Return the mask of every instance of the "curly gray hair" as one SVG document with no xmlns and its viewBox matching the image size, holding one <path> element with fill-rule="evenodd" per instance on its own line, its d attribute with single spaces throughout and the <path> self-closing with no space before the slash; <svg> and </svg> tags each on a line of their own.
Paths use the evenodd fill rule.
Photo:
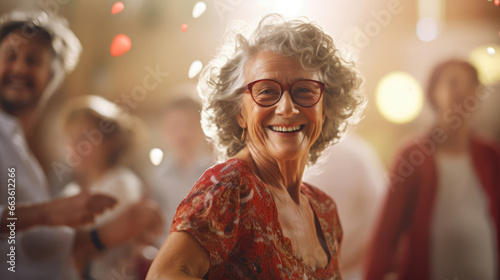
<svg viewBox="0 0 500 280">
<path fill-rule="evenodd" d="M 200 76 L 198 90 L 203 102 L 202 117 L 202 126 L 205 133 L 214 146 L 219 160 L 223 161 L 233 156 L 245 146 L 245 142 L 241 140 L 243 129 L 239 126 L 236 116 L 240 113 L 242 96 L 241 91 L 244 86 L 245 80 L 243 75 L 246 62 L 257 53 L 263 51 L 271 51 L 297 60 L 305 70 L 318 71 L 321 79 L 326 86 L 324 92 L 324 101 L 325 120 L 322 127 L 322 134 L 311 147 L 308 160 L 308 164 L 314 164 L 326 147 L 337 142 L 350 122 L 355 122 L 352 117 L 366 102 L 359 90 L 363 80 L 355 69 L 353 63 L 343 60 L 331 37 L 324 32 L 321 27 L 313 23 L 300 20 L 285 20 L 280 15 L 272 14 L 263 18 L 256 29 L 250 36 L 246 37 L 240 32 L 228 34 L 226 40 L 217 57 L 207 65 Z"/>
</svg>

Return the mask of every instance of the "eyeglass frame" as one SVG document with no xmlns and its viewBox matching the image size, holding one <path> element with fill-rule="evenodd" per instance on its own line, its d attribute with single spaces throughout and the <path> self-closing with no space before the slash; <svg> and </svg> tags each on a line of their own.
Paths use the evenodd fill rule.
<svg viewBox="0 0 500 280">
<path fill-rule="evenodd" d="M 246 89 L 248 89 L 249 93 L 256 104 L 263 107 L 270 107 L 275 105 L 280 101 L 284 94 L 285 90 L 289 92 L 291 98 L 294 104 L 306 108 L 311 107 L 315 105 L 320 101 L 326 86 L 324 83 L 316 80 L 308 79 L 304 79 L 298 80 L 292 83 L 293 84 L 288 84 L 284 85 L 277 81 L 270 79 L 260 79 L 247 84 Z M 296 84 L 304 81 L 308 81 L 317 83 L 320 87 L 320 93 L 317 101 L 313 104 L 308 106 L 304 106 L 299 104 L 295 101 L 291 92 L 290 93 L 290 88 L 291 88 Z M 252 92 L 252 89 L 255 84 L 263 81 L 268 81 L 277 83 L 280 87 L 281 91 L 280 96 L 276 102 L 270 105 L 263 105 L 261 104 L 256 101 Z"/>
</svg>

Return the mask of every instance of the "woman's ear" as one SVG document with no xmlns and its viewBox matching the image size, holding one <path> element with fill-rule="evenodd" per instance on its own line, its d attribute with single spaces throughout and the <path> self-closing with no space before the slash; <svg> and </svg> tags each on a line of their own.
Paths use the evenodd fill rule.
<svg viewBox="0 0 500 280">
<path fill-rule="evenodd" d="M 243 115 L 243 109 L 237 114 L 236 119 L 237 117 L 237 121 L 240 127 L 244 129 L 247 127 L 247 123 Z"/>
</svg>

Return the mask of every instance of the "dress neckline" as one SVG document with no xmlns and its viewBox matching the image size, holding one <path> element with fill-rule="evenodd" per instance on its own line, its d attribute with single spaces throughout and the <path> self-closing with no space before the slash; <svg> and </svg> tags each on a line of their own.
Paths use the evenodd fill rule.
<svg viewBox="0 0 500 280">
<path fill-rule="evenodd" d="M 323 267 L 319 266 L 315 269 L 306 263 L 303 258 L 294 251 L 290 238 L 286 237 L 283 232 L 283 229 L 279 221 L 278 210 L 273 198 L 270 192 L 263 181 L 257 176 L 253 172 L 249 165 L 243 160 L 234 158 L 227 161 L 234 161 L 248 170 L 255 178 L 259 183 L 257 186 L 261 188 L 268 197 L 267 198 L 272 202 L 271 206 L 275 220 L 279 230 L 278 234 L 280 238 L 290 251 L 292 256 L 301 264 L 305 267 L 307 271 L 314 275 L 324 272 L 330 265 L 332 260 L 332 253 L 327 243 L 326 239 L 325 232 L 317 214 L 317 208 L 314 201 L 311 196 L 310 191 L 310 187 L 306 184 L 302 182 L 301 185 L 301 193 L 307 197 L 314 215 L 316 230 L 316 236 L 321 247 L 327 255 L 328 260 L 326 265 Z M 322 238 L 324 241 L 326 248 L 321 243 Z"/>
</svg>

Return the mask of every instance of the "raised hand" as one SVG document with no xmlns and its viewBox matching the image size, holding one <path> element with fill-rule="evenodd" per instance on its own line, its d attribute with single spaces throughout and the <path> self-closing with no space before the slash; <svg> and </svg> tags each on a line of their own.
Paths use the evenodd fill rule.
<svg viewBox="0 0 500 280">
<path fill-rule="evenodd" d="M 137 237 L 142 234 L 150 233 L 151 234 L 157 235 L 161 233 L 164 227 L 164 219 L 158 206 L 155 202 L 149 199 L 144 199 L 128 208 L 127 210 L 115 219 L 98 229 L 100 238 L 101 238 L 103 244 L 107 247 L 111 247 Z"/>
<path fill-rule="evenodd" d="M 46 219 L 48 225 L 56 226 L 63 225 L 74 227 L 77 227 L 88 224 L 93 223 L 95 217 L 108 209 L 112 208 L 117 202 L 115 199 L 109 196 L 101 194 L 92 194 L 87 192 L 83 192 L 79 194 L 71 197 L 57 199 L 43 204 L 45 216 L 47 215 Z"/>
</svg>

